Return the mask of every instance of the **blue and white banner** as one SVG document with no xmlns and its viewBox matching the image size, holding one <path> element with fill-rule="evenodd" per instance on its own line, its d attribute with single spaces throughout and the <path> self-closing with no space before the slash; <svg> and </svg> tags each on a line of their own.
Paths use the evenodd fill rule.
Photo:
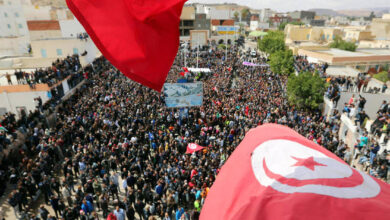
<svg viewBox="0 0 390 220">
<path fill-rule="evenodd" d="M 203 102 L 203 83 L 201 82 L 197 82 L 195 83 L 166 83 L 164 86 L 164 94 L 166 105 L 167 107 L 174 108 L 188 107 L 197 106 L 201 106 Z"/>
</svg>

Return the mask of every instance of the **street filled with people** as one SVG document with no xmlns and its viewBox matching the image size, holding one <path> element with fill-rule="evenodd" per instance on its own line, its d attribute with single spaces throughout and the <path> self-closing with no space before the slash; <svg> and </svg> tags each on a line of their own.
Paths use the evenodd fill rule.
<svg viewBox="0 0 390 220">
<path fill-rule="evenodd" d="M 37 107 L 34 117 L 25 117 L 23 123 L 19 122 L 10 113 L 3 124 L 7 129 L 0 137 L 11 135 L 22 125 L 27 137 L 23 146 L 13 158 L 2 158 L 0 172 L 4 174 L 3 189 L 9 192 L 7 203 L 14 209 L 14 213 L 19 219 L 26 215 L 30 219 L 89 219 L 165 219 L 198 219 L 206 197 L 221 167 L 251 128 L 267 123 L 275 123 L 288 126 L 347 161 L 354 157 L 351 150 L 338 136 L 342 112 L 335 110 L 328 116 L 324 116 L 321 111 L 311 111 L 290 106 L 286 97 L 287 76 L 272 73 L 267 66 L 242 66 L 243 59 L 265 65 L 265 58 L 251 58 L 249 54 L 234 47 L 225 55 L 225 51 L 216 49 L 204 50 L 198 58 L 196 50 L 185 53 L 179 53 L 166 81 L 174 84 L 179 79 L 185 78 L 189 81 L 203 81 L 203 106 L 188 108 L 184 115 L 180 109 L 165 107 L 164 96 L 126 78 L 104 58 L 95 59 L 92 68 L 83 69 L 89 73 L 85 83 L 72 97 L 58 105 L 55 126 L 50 128 L 44 120 L 39 120 L 42 111 Z M 49 69 L 36 72 L 32 79 L 24 77 L 17 80 L 25 84 L 29 79 L 36 82 L 53 83 L 75 72 L 82 71 L 78 58 L 70 57 L 56 63 Z M 377 149 L 374 145 L 367 158 L 373 165 L 376 160 L 375 175 L 384 178 L 387 174 L 387 160 L 375 159 L 377 155 L 370 155 Z M 211 73 L 188 73 L 184 76 L 180 74 L 185 66 L 184 59 L 188 66 L 197 66 L 211 69 Z M 295 66 L 301 70 L 323 69 L 325 67 L 310 65 L 304 57 L 297 57 Z M 188 143 L 194 143 L 207 148 L 192 154 L 185 154 Z M 387 116 L 375 123 L 374 132 L 389 132 L 384 126 Z M 336 79 L 326 94 L 337 103 Z M 0 138 L 0 144 L 6 146 L 10 144 L 10 139 Z M 379 110 L 381 114 L 389 113 L 390 107 Z M 363 139 L 358 148 L 367 146 L 367 140 Z M 366 119 L 358 118 L 361 125 Z"/>
</svg>

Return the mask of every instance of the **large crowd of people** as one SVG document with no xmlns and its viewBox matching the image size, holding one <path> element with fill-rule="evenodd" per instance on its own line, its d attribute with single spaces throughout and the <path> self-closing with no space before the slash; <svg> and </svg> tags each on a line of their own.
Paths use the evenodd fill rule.
<svg viewBox="0 0 390 220">
<path fill-rule="evenodd" d="M 242 58 L 236 47 L 229 51 L 227 59 L 223 59 L 225 51 L 213 50 L 203 51 L 198 61 L 195 51 L 185 53 L 187 65 L 210 68 L 212 73 L 200 75 L 191 73 L 184 76 L 193 80 L 202 80 L 204 87 L 203 106 L 189 108 L 187 114 L 181 114 L 180 109 L 166 108 L 163 95 L 140 85 L 126 78 L 103 57 L 96 60 L 84 85 L 70 98 L 59 105 L 55 127 L 50 127 L 38 120 L 28 123 L 25 127 L 27 140 L 14 159 L 2 159 L 0 171 L 6 173 L 11 190 L 8 201 L 15 211 L 15 215 L 19 217 L 27 213 L 30 219 L 83 219 L 165 219 L 197 219 L 208 192 L 221 167 L 241 141 L 248 130 L 264 123 L 276 123 L 289 126 L 311 140 L 334 152 L 340 157 L 348 161 L 352 158 L 351 151 L 338 137 L 339 124 L 341 113 L 335 111 L 328 117 L 322 115 L 320 111 L 307 111 L 289 105 L 286 98 L 286 88 L 287 77 L 272 73 L 268 67 L 250 67 L 242 65 Z M 175 82 L 180 78 L 183 65 L 183 52 L 179 54 L 167 78 L 167 82 Z M 79 63 L 68 61 L 57 62 L 63 65 L 47 71 L 52 74 L 78 71 Z M 185 154 L 188 143 L 196 143 L 207 148 L 194 154 Z M 43 200 L 41 206 L 31 209 L 31 201 L 35 201 L 39 191 Z M 260 64 L 266 60 L 258 58 L 254 61 Z M 244 59 L 249 59 L 249 54 L 244 54 Z M 297 66 L 305 66 L 298 60 Z M 15 120 L 9 119 L 16 127 Z"/>
<path fill-rule="evenodd" d="M 64 59 L 59 59 L 52 63 L 52 66 L 48 68 L 40 68 L 30 73 L 20 70 L 15 70 L 14 74 L 16 78 L 17 84 L 26 84 L 33 88 L 37 84 L 49 84 L 49 86 L 53 85 L 58 82 L 69 76 L 72 72 L 76 72 L 80 70 L 81 66 L 78 55 L 72 55 L 74 56 L 69 56 Z M 12 75 L 7 72 L 5 76 L 9 85 L 13 85 Z"/>
</svg>

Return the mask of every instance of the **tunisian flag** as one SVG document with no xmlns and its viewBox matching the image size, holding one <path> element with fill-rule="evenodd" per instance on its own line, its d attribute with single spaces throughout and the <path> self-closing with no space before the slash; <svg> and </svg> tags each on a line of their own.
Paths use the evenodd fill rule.
<svg viewBox="0 0 390 220">
<path fill-rule="evenodd" d="M 187 149 L 186 154 L 190 154 L 201 150 L 205 148 L 206 147 L 203 147 L 195 143 L 190 143 L 187 145 Z"/>
<path fill-rule="evenodd" d="M 250 130 L 242 142 L 232 154 L 222 168 L 209 192 L 200 216 L 202 220 L 213 219 L 217 220 L 222 219 L 264 220 L 305 219 L 315 220 L 322 219 L 390 219 L 390 185 L 352 168 L 331 152 L 300 135 L 288 127 L 272 124 L 267 124 L 254 129 Z"/>
<path fill-rule="evenodd" d="M 186 0 L 76 0 L 66 0 L 68 6 L 73 13 L 83 26 L 103 55 L 116 67 L 129 78 L 155 90 L 160 91 L 166 79 L 168 73 L 177 53 L 179 45 L 179 25 L 182 8 Z"/>
</svg>

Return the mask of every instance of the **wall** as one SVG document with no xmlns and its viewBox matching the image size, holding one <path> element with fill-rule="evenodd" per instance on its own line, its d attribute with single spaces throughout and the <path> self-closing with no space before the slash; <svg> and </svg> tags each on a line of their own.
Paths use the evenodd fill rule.
<svg viewBox="0 0 390 220">
<path fill-rule="evenodd" d="M 49 6 L 39 6 L 27 5 L 23 5 L 23 12 L 26 19 L 27 20 L 49 20 L 51 19 L 50 14 L 51 7 Z"/>
<path fill-rule="evenodd" d="M 62 37 L 67 38 L 72 38 L 77 37 L 77 34 L 86 32 L 82 25 L 75 19 L 73 20 L 63 20 L 59 21 L 61 29 Z"/>
<path fill-rule="evenodd" d="M 19 56 L 23 55 L 28 54 L 28 48 L 29 40 L 27 36 L 23 36 L 21 37 L 16 37 L 0 38 L 0 57 L 3 56 Z"/>
<path fill-rule="evenodd" d="M 74 52 L 77 52 L 80 54 L 84 52 L 86 48 L 87 41 L 83 40 L 75 39 L 68 39 L 62 38 L 60 39 L 54 39 L 42 40 L 32 41 L 31 44 L 32 49 L 33 53 L 33 57 L 38 58 L 44 58 L 42 55 L 42 50 L 46 51 L 47 58 L 59 58 L 74 54 Z M 57 49 L 63 50 L 62 51 L 62 55 L 58 54 L 57 53 Z M 74 49 L 77 49 L 77 51 L 74 51 Z M 87 40 L 90 41 L 92 40 Z"/>
<path fill-rule="evenodd" d="M 33 41 L 43 39 L 58 38 L 62 37 L 62 34 L 60 30 L 46 30 L 44 31 L 30 31 L 30 40 Z"/>
<path fill-rule="evenodd" d="M 24 36 L 28 35 L 28 31 L 25 17 L 24 16 L 21 4 L 20 5 L 20 0 L 3 0 L 3 4 L 1 5 L 0 6 L 0 37 L 20 36 Z"/>
<path fill-rule="evenodd" d="M 180 18 L 182 20 L 194 20 L 195 18 L 195 8 L 192 6 L 184 6 L 182 10 L 182 12 Z"/>
<path fill-rule="evenodd" d="M 312 28 L 306 27 L 302 27 L 294 25 L 287 25 L 285 29 L 286 39 L 286 43 L 291 43 L 294 41 L 309 41 L 311 38 L 311 34 Z"/>
<path fill-rule="evenodd" d="M 359 42 L 359 44 L 358 48 L 390 48 L 390 40 L 375 40 L 373 41 L 363 40 Z"/>
<path fill-rule="evenodd" d="M 22 92 L 10 93 L 4 92 L 0 93 L 0 108 L 6 108 L 8 112 L 10 111 L 15 114 L 18 115 L 18 111 L 17 109 L 21 107 L 25 107 L 27 112 L 32 111 L 34 111 L 36 106 L 35 107 L 34 99 L 40 96 L 43 102 L 43 103 L 48 101 L 49 99 L 47 96 L 47 91 L 34 91 L 29 92 Z"/>
<path fill-rule="evenodd" d="M 376 37 L 377 40 L 390 40 L 390 18 L 388 19 L 384 19 L 376 18 L 372 21 L 370 29 L 371 29 L 372 34 Z"/>
</svg>

